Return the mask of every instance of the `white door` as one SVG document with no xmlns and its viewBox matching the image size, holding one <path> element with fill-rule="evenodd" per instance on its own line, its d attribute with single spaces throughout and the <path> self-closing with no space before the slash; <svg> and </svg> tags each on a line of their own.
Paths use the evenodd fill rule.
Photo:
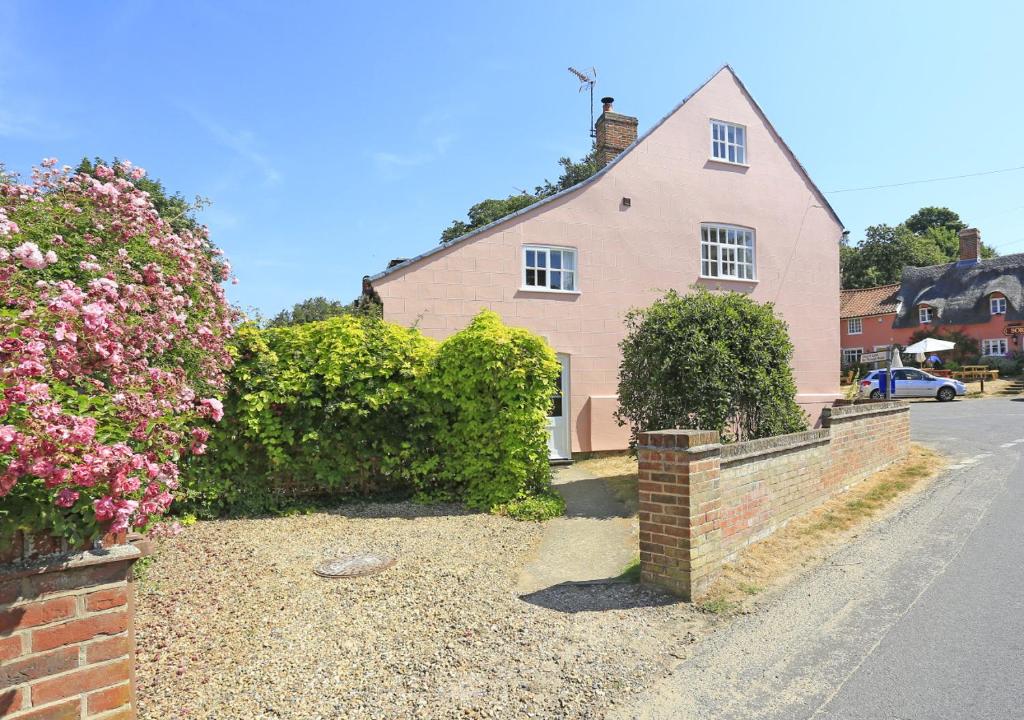
<svg viewBox="0 0 1024 720">
<path fill-rule="evenodd" d="M 560 366 L 560 374 L 556 390 L 551 399 L 551 407 L 548 418 L 549 444 L 549 457 L 553 460 L 568 460 L 571 456 L 569 417 L 569 356 L 564 354 L 557 355 Z"/>
</svg>

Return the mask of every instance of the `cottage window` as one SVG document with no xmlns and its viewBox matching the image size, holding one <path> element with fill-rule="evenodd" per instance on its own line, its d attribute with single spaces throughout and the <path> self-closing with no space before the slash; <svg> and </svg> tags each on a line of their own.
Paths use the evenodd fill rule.
<svg viewBox="0 0 1024 720">
<path fill-rule="evenodd" d="M 861 318 L 848 318 L 848 334 L 851 335 L 861 334 L 863 330 Z"/>
<path fill-rule="evenodd" d="M 576 250 L 554 247 L 526 246 L 524 250 L 523 275 L 523 288 L 556 291 L 577 291 L 577 275 Z"/>
<path fill-rule="evenodd" d="M 842 350 L 842 362 L 844 366 L 848 366 L 858 364 L 863 351 L 863 348 L 846 348 Z"/>
<path fill-rule="evenodd" d="M 933 308 L 927 306 L 923 306 L 919 308 L 919 322 L 922 324 L 927 324 L 932 322 L 933 316 Z"/>
<path fill-rule="evenodd" d="M 990 310 L 992 315 L 996 315 L 1005 314 L 1007 309 L 1007 302 L 1005 297 L 992 297 L 990 300 Z"/>
<path fill-rule="evenodd" d="M 753 230 L 736 226 L 724 225 L 703 224 L 701 228 L 702 237 L 701 244 L 701 277 L 747 280 L 755 280 L 755 238 Z"/>
<path fill-rule="evenodd" d="M 1007 338 L 1003 337 L 1004 338 L 988 339 L 982 340 L 982 356 L 1004 356 L 1008 354 L 1008 345 Z"/>
<path fill-rule="evenodd" d="M 711 155 L 713 159 L 721 161 L 739 164 L 746 164 L 745 127 L 740 125 L 717 120 L 711 120 Z"/>
</svg>

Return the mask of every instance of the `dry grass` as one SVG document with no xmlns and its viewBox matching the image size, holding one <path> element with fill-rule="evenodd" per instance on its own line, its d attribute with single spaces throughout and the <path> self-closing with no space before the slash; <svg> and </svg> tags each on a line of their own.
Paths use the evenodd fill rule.
<svg viewBox="0 0 1024 720">
<path fill-rule="evenodd" d="M 896 508 L 901 500 L 923 487 L 943 469 L 947 462 L 938 452 L 914 443 L 905 461 L 878 473 L 828 502 L 808 515 L 794 520 L 770 537 L 743 550 L 735 561 L 727 565 L 699 605 L 706 611 L 724 614 L 738 611 L 756 595 L 785 583 L 794 573 L 818 560 L 851 535 L 870 518 Z"/>
</svg>

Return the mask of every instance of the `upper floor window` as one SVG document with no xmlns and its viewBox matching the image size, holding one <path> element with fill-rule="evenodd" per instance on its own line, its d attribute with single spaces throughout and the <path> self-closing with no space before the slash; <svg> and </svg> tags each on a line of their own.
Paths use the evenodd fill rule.
<svg viewBox="0 0 1024 720">
<path fill-rule="evenodd" d="M 919 323 L 924 324 L 932 322 L 933 316 L 933 308 L 926 306 L 921 306 L 919 309 Z"/>
<path fill-rule="evenodd" d="M 711 120 L 711 127 L 712 138 L 711 147 L 711 154 L 713 159 L 740 164 L 746 164 L 746 146 L 745 127 L 723 121 Z"/>
<path fill-rule="evenodd" d="M 576 251 L 572 249 L 552 247 L 524 246 L 523 287 L 559 291 L 575 291 L 577 287 L 577 278 Z"/>
<path fill-rule="evenodd" d="M 702 224 L 701 255 L 701 276 L 717 278 L 749 280 L 755 279 L 755 241 L 754 230 L 728 225 Z"/>
<path fill-rule="evenodd" d="M 983 339 L 981 343 L 982 356 L 1005 356 L 1008 352 L 1008 342 L 1006 337 L 993 339 Z"/>
<path fill-rule="evenodd" d="M 1007 302 L 1005 297 L 992 297 L 990 300 L 990 310 L 992 315 L 1005 314 L 1007 310 Z"/>
<path fill-rule="evenodd" d="M 853 335 L 857 334 L 861 334 L 863 330 L 861 318 L 848 318 L 848 334 Z"/>
</svg>

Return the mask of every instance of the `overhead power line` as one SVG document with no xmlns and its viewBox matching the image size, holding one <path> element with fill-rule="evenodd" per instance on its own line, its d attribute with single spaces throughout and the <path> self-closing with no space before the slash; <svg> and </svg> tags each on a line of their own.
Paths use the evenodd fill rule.
<svg viewBox="0 0 1024 720">
<path fill-rule="evenodd" d="M 873 190 L 928 183 L 983 176 L 1002 173 L 1024 170 L 1024 166 L 1013 167 L 980 172 L 960 175 L 934 178 L 914 180 L 896 183 L 862 187 L 841 189 L 826 192 L 825 194 L 832 194 Z"/>
</svg>

